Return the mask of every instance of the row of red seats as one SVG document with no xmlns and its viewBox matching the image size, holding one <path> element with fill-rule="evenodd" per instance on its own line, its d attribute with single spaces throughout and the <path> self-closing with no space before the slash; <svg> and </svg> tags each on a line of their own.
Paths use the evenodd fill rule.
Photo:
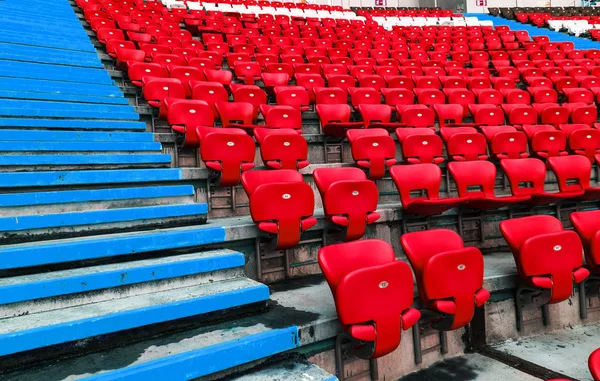
<svg viewBox="0 0 600 381">
<path fill-rule="evenodd" d="M 340 322 L 351 337 L 361 342 L 354 352 L 362 358 L 378 358 L 396 349 L 400 342 L 401 329 L 410 329 L 420 318 L 420 312 L 413 308 L 413 283 L 410 268 L 405 262 L 397 260 L 391 245 L 379 240 L 364 240 L 327 246 L 319 250 L 319 263 L 333 294 Z M 600 211 L 571 213 L 571 219 L 579 234 L 564 229 L 560 220 L 550 216 L 535 216 L 505 220 L 500 223 L 500 230 L 511 249 L 522 282 L 529 287 L 550 293 L 548 304 L 560 303 L 571 297 L 574 284 L 581 283 L 590 275 L 590 270 L 598 273 L 600 254 L 590 250 L 589 235 L 600 235 Z M 445 228 L 420 232 L 408 233 L 400 237 L 400 243 L 415 273 L 420 298 L 426 308 L 440 315 L 432 325 L 439 330 L 453 330 L 471 322 L 475 306 L 482 306 L 491 295 L 483 287 L 484 258 L 479 250 L 472 247 L 465 247 L 459 235 Z M 590 356 L 590 369 L 596 379 L 600 375 L 600 350 Z M 583 267 L 582 254 L 584 248 L 588 267 Z"/>
<path fill-rule="evenodd" d="M 390 16 L 394 16 L 401 17 L 405 16 L 412 17 L 459 17 L 463 15 L 459 14 L 455 14 L 450 10 L 433 9 L 435 10 L 427 9 L 401 10 L 397 10 L 382 8 L 381 9 L 375 8 L 377 9 L 366 10 L 360 9 L 356 11 L 356 14 L 370 19 L 373 17 Z"/>
</svg>

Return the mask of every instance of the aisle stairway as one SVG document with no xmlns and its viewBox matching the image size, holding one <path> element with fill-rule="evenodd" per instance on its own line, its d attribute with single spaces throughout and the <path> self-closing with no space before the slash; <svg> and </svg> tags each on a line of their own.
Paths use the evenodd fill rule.
<svg viewBox="0 0 600 381">
<path fill-rule="evenodd" d="M 112 379 L 127 372 L 134 380 L 147 374 L 146 379 L 165 379 L 180 371 L 203 376 L 299 346 L 296 327 L 244 331 L 244 335 L 222 336 L 211 325 L 226 318 L 264 309 L 269 298 L 269 288 L 244 276 L 245 256 L 240 252 L 213 248 L 225 240 L 225 228 L 207 222 L 208 205 L 198 202 L 193 182 L 186 179 L 181 169 L 172 168 L 172 155 L 161 153 L 161 147 L 109 74 L 70 4 L 63 0 L 2 1 L 0 5 L 0 193 L 0 380 L 4 372 L 31 366 L 48 359 L 67 358 L 103 349 L 120 346 L 157 336 L 175 345 L 175 335 L 188 338 L 191 329 L 202 327 L 212 339 L 195 342 L 201 347 L 191 348 L 183 338 L 177 349 L 155 355 L 143 370 L 121 363 L 122 370 L 111 368 L 98 373 L 94 379 Z M 45 372 L 38 379 L 81 378 L 74 369 L 62 367 L 58 376 Z M 314 365 L 298 365 L 299 372 L 310 372 Z M 168 365 L 162 370 L 155 370 L 159 363 Z M 331 375 L 316 371 L 329 380 Z"/>
</svg>

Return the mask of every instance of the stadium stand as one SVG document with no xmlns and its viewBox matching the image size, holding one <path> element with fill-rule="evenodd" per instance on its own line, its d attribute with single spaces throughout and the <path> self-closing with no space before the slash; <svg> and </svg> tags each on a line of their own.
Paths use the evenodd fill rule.
<svg viewBox="0 0 600 381">
<path fill-rule="evenodd" d="M 4 23 L 0 27 L 0 143 L 1 231 L 0 262 L 0 377 L 12 380 L 293 380 L 398 379 L 418 370 L 425 379 L 439 379 L 434 362 L 459 356 L 458 374 L 474 367 L 482 379 L 577 378 L 598 336 L 585 335 L 570 368 L 519 369 L 500 365 L 517 358 L 506 339 L 522 338 L 569 325 L 578 326 L 599 321 L 593 287 L 600 278 L 596 251 L 598 178 L 593 166 L 600 162 L 596 81 L 597 52 L 591 40 L 539 38 L 533 27 L 508 20 L 510 27 L 497 22 L 500 17 L 463 15 L 440 9 L 345 9 L 340 6 L 258 0 L 217 2 L 112 0 L 6 0 L 0 3 Z M 588 360 L 594 377 L 599 378 L 596 353 Z"/>
</svg>

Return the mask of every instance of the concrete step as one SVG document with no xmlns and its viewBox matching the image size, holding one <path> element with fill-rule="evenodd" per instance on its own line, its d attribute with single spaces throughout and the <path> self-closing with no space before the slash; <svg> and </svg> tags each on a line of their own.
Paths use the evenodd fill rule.
<svg viewBox="0 0 600 381">
<path fill-rule="evenodd" d="M 199 315 L 265 301 L 269 299 L 269 291 L 266 286 L 246 278 L 233 279 L 152 293 L 148 295 L 140 295 L 63 309 L 9 318 L 0 320 L 0 356 L 12 354 L 55 345 L 92 338 L 103 335 Z"/>
<path fill-rule="evenodd" d="M 183 179 L 181 169 L 131 169 L 109 170 L 69 171 L 36 172 L 18 173 L 0 173 L 0 188 L 50 187 L 60 187 L 82 185 L 105 184 L 149 183 L 169 181 L 178 181 Z"/>
<path fill-rule="evenodd" d="M 68 142 L 155 142 L 154 134 L 147 132 L 106 132 L 84 131 L 63 131 L 41 130 L 7 130 L 0 130 L 0 141 L 8 142 L 9 141 L 32 141 L 36 142 L 43 141 Z"/>
<path fill-rule="evenodd" d="M 539 381 L 541 378 L 534 377 L 511 367 L 500 362 L 476 353 L 451 358 L 435 363 L 427 368 L 401 377 L 399 381 L 452 381 L 456 380 L 483 381 L 504 381 L 508 380 L 523 381 Z"/>
<path fill-rule="evenodd" d="M 201 203 L 199 204 L 165 205 L 99 210 L 94 210 L 49 214 L 19 215 L 7 217 L 0 217 L 0 237 L 2 244 L 37 241 L 56 238 L 77 237 L 94 234 L 146 229 L 151 226 L 160 227 L 179 226 L 205 223 L 208 210 L 207 204 Z"/>
<path fill-rule="evenodd" d="M 516 339 L 493 345 L 492 348 L 548 369 L 576 380 L 585 381 L 592 381 L 587 364 L 590 354 L 600 346 L 600 324 L 596 323 L 591 325 L 575 327 L 568 326 L 554 332 L 532 337 Z"/>
<path fill-rule="evenodd" d="M 338 381 L 337 377 L 327 372 L 316 365 L 304 360 L 285 360 L 254 371 L 250 371 L 246 374 L 241 376 L 234 376 L 229 380 L 234 381 Z"/>
<path fill-rule="evenodd" d="M 82 261 L 95 259 L 108 259 L 115 260 L 116 257 L 127 256 L 126 260 L 132 260 L 147 253 L 159 252 L 162 256 L 167 255 L 169 250 L 188 249 L 205 245 L 223 242 L 225 238 L 225 230 L 222 226 L 206 225 L 197 225 L 177 228 L 115 234 L 106 234 L 82 238 L 60 239 L 48 241 L 7 245 L 0 247 L 0 270 L 5 270 Z"/>
<path fill-rule="evenodd" d="M 58 154 L 50 155 L 46 154 L 40 155 L 4 155 L 0 156 L 0 170 L 7 172 L 36 171 L 77 170 L 99 169 L 150 168 L 167 168 L 171 167 L 171 155 L 167 154 L 149 154 L 145 153 L 129 154 L 83 154 Z"/>
<path fill-rule="evenodd" d="M 4 118 L 0 117 L 0 129 L 11 129 L 20 128 L 24 130 L 38 129 L 43 128 L 51 130 L 85 130 L 108 131 L 146 131 L 147 126 L 145 122 L 127 121 L 103 120 L 75 119 L 68 120 L 37 118 Z"/>
<path fill-rule="evenodd" d="M 139 295 L 150 294 L 171 289 L 186 287 L 242 277 L 245 260 L 243 253 L 227 250 L 213 250 L 203 252 L 151 259 L 33 274 L 0 279 L 0 319 L 25 315 L 118 299 Z"/>
</svg>

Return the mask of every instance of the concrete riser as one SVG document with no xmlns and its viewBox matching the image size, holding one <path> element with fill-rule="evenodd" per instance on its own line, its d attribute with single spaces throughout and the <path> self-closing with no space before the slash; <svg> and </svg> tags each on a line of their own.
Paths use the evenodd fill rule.
<svg viewBox="0 0 600 381">
<path fill-rule="evenodd" d="M 486 304 L 485 322 L 486 326 L 486 335 L 488 344 L 494 344 L 502 341 L 534 336 L 559 330 L 567 329 L 577 326 L 595 323 L 600 321 L 600 311 L 590 312 L 585 322 L 580 319 L 577 292 L 568 300 L 550 307 L 550 323 L 547 327 L 542 324 L 540 308 L 527 308 L 525 315 L 525 320 L 530 320 L 523 331 L 517 332 L 514 304 L 513 299 L 500 302 L 493 302 Z M 378 359 L 379 380 L 394 380 L 408 374 L 428 367 L 433 364 L 446 358 L 462 355 L 465 349 L 465 344 L 463 340 L 464 329 L 448 332 L 448 352 L 445 356 L 436 350 L 423 354 L 422 363 L 418 365 L 414 363 L 414 356 L 411 330 L 402 332 L 402 340 L 398 349 L 388 355 Z M 331 349 L 311 356 L 309 360 L 330 373 L 335 374 L 335 350 Z M 359 359 L 352 355 L 345 363 L 345 372 L 347 377 L 370 369 L 368 361 Z M 422 337 L 422 348 L 428 348 L 439 344 L 438 335 L 434 334 L 427 337 Z M 600 300 L 597 296 L 593 296 L 593 304 L 600 307 Z M 356 379 L 363 381 L 369 381 L 368 373 Z"/>
<path fill-rule="evenodd" d="M 459 231 L 459 225 L 463 227 L 462 235 L 466 245 L 478 247 L 484 252 L 505 252 L 510 257 L 506 242 L 500 232 L 499 227 L 499 221 L 514 217 L 508 209 L 490 212 L 486 212 L 481 220 L 477 219 L 482 216 L 478 212 L 459 215 L 454 213 L 432 217 L 427 220 L 423 218 L 411 220 L 407 223 L 407 232 L 429 229 L 443 228 Z M 339 233 L 335 233 L 335 228 L 319 216 L 319 223 L 314 227 L 302 235 L 302 240 L 298 246 L 287 251 L 292 265 L 291 273 L 292 277 L 321 273 L 317 261 L 317 255 L 322 245 L 323 229 L 326 225 L 328 230 L 326 244 L 340 243 Z M 380 209 L 382 217 L 377 223 L 367 226 L 365 238 L 375 238 L 384 240 L 392 245 L 398 258 L 406 260 L 398 238 L 405 232 L 400 214 L 394 209 Z M 227 233 L 228 241 L 225 245 L 229 248 L 241 251 L 246 255 L 246 272 L 250 278 L 256 279 L 256 261 L 255 238 L 258 233 L 255 227 L 250 225 L 244 228 L 238 226 Z M 569 215 L 575 206 L 579 208 L 596 208 L 595 203 L 576 203 L 563 206 L 560 210 L 560 217 L 565 227 L 570 227 Z M 519 212 L 531 212 L 531 214 L 547 214 L 556 215 L 556 206 L 535 207 L 535 210 L 525 209 Z M 285 279 L 284 271 L 269 273 L 261 281 L 269 283 Z M 263 260 L 263 268 L 276 268 L 282 265 L 282 259 Z M 480 234 L 479 224 L 483 224 L 483 238 Z M 263 237 L 260 241 L 267 243 L 269 238 Z M 265 251 L 264 244 L 260 252 Z M 470 216 L 477 220 L 469 220 Z"/>
</svg>

